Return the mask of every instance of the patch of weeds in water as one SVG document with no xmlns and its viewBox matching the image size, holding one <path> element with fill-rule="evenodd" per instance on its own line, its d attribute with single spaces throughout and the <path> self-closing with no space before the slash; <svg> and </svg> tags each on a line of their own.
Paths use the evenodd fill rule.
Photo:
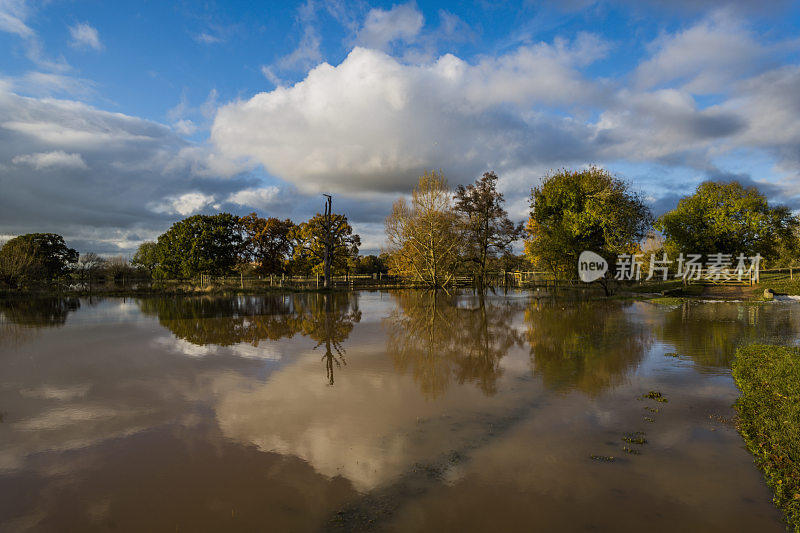
<svg viewBox="0 0 800 533">
<path fill-rule="evenodd" d="M 650 423 L 654 423 L 656 421 L 652 418 L 647 416 L 644 416 L 644 420 Z"/>
<path fill-rule="evenodd" d="M 665 403 L 668 402 L 668 399 L 662 395 L 662 392 L 652 390 L 642 396 L 642 398 L 651 399 L 661 403 Z"/>
<path fill-rule="evenodd" d="M 657 413 L 661 410 L 660 409 L 656 407 L 646 406 L 645 405 L 644 409 L 652 413 Z"/>
<path fill-rule="evenodd" d="M 622 441 L 623 441 L 629 444 L 633 444 L 642 445 L 647 444 L 647 440 L 645 437 L 645 433 L 640 431 L 636 431 L 638 432 L 627 433 L 622 437 Z"/>
<path fill-rule="evenodd" d="M 595 455 L 591 455 L 590 458 L 595 461 L 602 462 L 606 462 L 608 463 L 616 461 L 616 458 L 613 456 Z"/>
<path fill-rule="evenodd" d="M 627 446 L 623 446 L 623 451 L 626 453 L 634 455 L 639 455 L 641 454 L 641 450 Z"/>
<path fill-rule="evenodd" d="M 678 353 L 674 352 L 668 352 L 664 353 L 664 355 L 665 357 L 678 358 L 680 357 Z"/>
<path fill-rule="evenodd" d="M 447 462 L 450 464 L 457 464 L 463 462 L 465 458 L 462 454 L 455 450 L 451 450 L 447 457 Z"/>
</svg>

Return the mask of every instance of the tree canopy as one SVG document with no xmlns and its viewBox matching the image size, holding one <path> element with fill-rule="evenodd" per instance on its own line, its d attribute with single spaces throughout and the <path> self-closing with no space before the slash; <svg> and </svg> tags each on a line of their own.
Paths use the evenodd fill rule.
<svg viewBox="0 0 800 533">
<path fill-rule="evenodd" d="M 666 236 L 665 248 L 674 252 L 711 254 L 716 253 L 743 253 L 751 256 L 759 253 L 766 258 L 776 257 L 782 249 L 788 247 L 796 250 L 795 232 L 798 226 L 798 219 L 784 206 L 770 207 L 765 197 L 754 187 L 745 187 L 736 181 L 725 183 L 707 181 L 700 184 L 692 195 L 682 198 L 675 209 L 661 216 L 654 226 Z"/>
<path fill-rule="evenodd" d="M 244 260 L 257 264 L 257 271 L 262 274 L 275 274 L 287 272 L 287 262 L 291 256 L 293 246 L 292 235 L 295 229 L 295 224 L 289 219 L 281 220 L 273 217 L 267 218 L 260 217 L 254 212 L 240 219 L 245 236 L 243 255 Z"/>
<path fill-rule="evenodd" d="M 528 239 L 525 243 L 525 254 L 536 266 L 546 269 L 563 278 L 577 277 L 577 260 L 580 253 L 585 250 L 594 251 L 613 263 L 612 259 L 617 254 L 633 250 L 652 225 L 652 215 L 640 196 L 630 191 L 626 183 L 596 166 L 577 171 L 563 170 L 545 177 L 541 185 L 532 189 L 530 217 L 527 224 Z"/>
<path fill-rule="evenodd" d="M 410 205 L 402 198 L 395 202 L 391 212 L 385 223 L 388 245 L 390 268 L 392 272 L 410 277 L 415 281 L 434 288 L 445 287 L 455 275 L 457 268 L 461 260 L 462 228 L 459 223 L 459 218 L 453 207 L 452 194 L 443 175 L 435 171 L 425 173 L 419 180 L 417 187 L 413 190 Z"/>
<path fill-rule="evenodd" d="M 65 275 L 74 264 L 78 262 L 79 255 L 77 251 L 67 246 L 62 236 L 54 233 L 34 233 L 19 236 L 11 239 L 0 248 L 0 279 L 10 287 L 19 288 L 35 284 L 52 282 Z"/>
<path fill-rule="evenodd" d="M 196 276 L 200 274 L 223 275 L 230 273 L 238 263 L 243 241 L 240 232 L 240 218 L 227 212 L 215 215 L 194 215 L 173 224 L 170 229 L 158 238 L 158 263 L 157 272 L 163 277 L 177 278 Z"/>
<path fill-rule="evenodd" d="M 158 244 L 153 241 L 146 241 L 140 244 L 136 252 L 131 260 L 132 265 L 143 268 L 152 275 L 159 263 L 159 251 Z"/>
<path fill-rule="evenodd" d="M 296 226 L 291 234 L 294 241 L 294 267 L 299 273 L 324 274 L 325 240 L 329 238 L 332 251 L 331 264 L 334 270 L 342 271 L 347 269 L 349 260 L 358 255 L 358 248 L 361 244 L 359 235 L 353 233 L 353 229 L 344 215 L 334 213 L 330 214 L 330 228 L 324 214 L 318 213 L 311 219 Z"/>
</svg>

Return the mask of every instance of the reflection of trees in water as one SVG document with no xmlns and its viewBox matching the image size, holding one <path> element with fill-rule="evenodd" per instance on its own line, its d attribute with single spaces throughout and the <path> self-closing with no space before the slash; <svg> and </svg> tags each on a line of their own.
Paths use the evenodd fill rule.
<svg viewBox="0 0 800 533">
<path fill-rule="evenodd" d="M 541 377 L 545 386 L 552 389 L 578 389 L 590 395 L 595 395 L 610 387 L 619 384 L 627 372 L 640 362 L 651 343 L 651 336 L 642 323 L 633 320 L 625 311 L 625 307 L 617 302 L 538 300 L 531 303 L 525 313 L 533 374 Z"/>
<path fill-rule="evenodd" d="M 361 320 L 361 312 L 358 308 L 358 303 L 355 293 L 333 293 L 329 294 L 310 294 L 296 307 L 300 330 L 304 334 L 317 342 L 315 349 L 324 345 L 325 353 L 322 358 L 326 365 L 327 378 L 330 385 L 334 385 L 334 366 L 339 369 L 342 364 L 347 364 L 344 358 L 345 352 L 342 343 L 348 338 L 356 323 Z"/>
<path fill-rule="evenodd" d="M 78 310 L 81 302 L 76 298 L 33 298 L 27 299 L 0 300 L 0 343 L 18 344 L 31 339 L 33 328 L 58 327 L 64 324 L 69 313 Z"/>
<path fill-rule="evenodd" d="M 800 308 L 775 304 L 751 305 L 736 303 L 702 303 L 684 302 L 680 307 L 667 311 L 662 325 L 657 330 L 657 334 L 666 342 L 672 344 L 680 355 L 687 356 L 700 365 L 724 368 L 729 368 L 737 348 L 742 345 L 757 342 L 771 342 L 775 339 L 788 339 L 792 341 L 797 337 Z"/>
<path fill-rule="evenodd" d="M 293 298 L 289 296 L 264 296 L 262 297 L 201 297 L 151 298 L 139 300 L 140 309 L 144 314 L 157 316 L 160 324 L 171 331 L 175 336 L 194 344 L 201 345 L 213 344 L 223 346 L 246 343 L 256 346 L 263 340 L 276 340 L 294 335 L 298 331 L 293 318 Z"/>
<path fill-rule="evenodd" d="M 47 327 L 60 326 L 64 324 L 69 313 L 77 310 L 80 306 L 80 301 L 76 298 L 33 298 L 35 299 L 5 300 L 0 300 L 0 311 L 5 319 L 17 325 L 33 327 Z"/>
<path fill-rule="evenodd" d="M 521 342 L 521 337 L 511 325 L 514 314 L 520 309 L 511 302 L 487 303 L 482 296 L 469 300 L 433 291 L 404 291 L 396 293 L 397 307 L 384 322 L 387 333 L 387 350 L 398 370 L 405 373 L 409 368 L 424 394 L 434 398 L 443 395 L 453 378 L 460 384 L 467 382 L 475 383 L 487 396 L 496 393 L 496 382 L 502 371 L 499 364 L 502 358 L 514 344 Z"/>
<path fill-rule="evenodd" d="M 160 324 L 169 330 L 177 337 L 197 345 L 212 344 L 222 346 L 246 343 L 256 346 L 263 340 L 278 340 L 300 334 L 318 342 L 315 348 L 325 345 L 326 351 L 323 359 L 326 364 L 328 382 L 333 385 L 334 366 L 339 367 L 344 363 L 344 349 L 342 344 L 348 337 L 354 326 L 361 318 L 356 293 L 298 293 L 287 295 L 271 295 L 252 297 L 218 298 L 210 297 L 188 298 L 157 298 L 140 300 L 139 304 L 143 313 L 157 316 Z"/>
</svg>

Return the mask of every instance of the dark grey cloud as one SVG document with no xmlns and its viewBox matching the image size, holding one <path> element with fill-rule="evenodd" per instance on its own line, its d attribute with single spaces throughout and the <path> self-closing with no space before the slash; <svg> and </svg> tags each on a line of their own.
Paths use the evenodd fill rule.
<svg viewBox="0 0 800 533">
<path fill-rule="evenodd" d="M 7 91 L 0 91 L 0 206 L 0 234 L 13 234 L 38 231 L 52 231 L 62 234 L 83 249 L 109 253 L 129 253 L 140 239 L 153 237 L 182 215 L 174 210 L 156 210 L 152 207 L 169 198 L 189 193 L 200 193 L 214 199 L 210 204 L 221 204 L 232 192 L 258 185 L 259 181 L 242 173 L 231 163 L 211 160 L 209 153 L 189 144 L 163 125 L 116 113 L 110 113 L 72 101 L 22 97 Z M 213 205 L 203 206 L 213 211 Z"/>
</svg>

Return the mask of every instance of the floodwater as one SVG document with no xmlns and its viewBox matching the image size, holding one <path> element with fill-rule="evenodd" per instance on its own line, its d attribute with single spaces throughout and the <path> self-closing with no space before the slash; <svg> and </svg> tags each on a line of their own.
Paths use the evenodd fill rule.
<svg viewBox="0 0 800 533">
<path fill-rule="evenodd" d="M 670 308 L 643 302 L 538 300 L 525 293 L 480 297 L 406 291 L 266 296 L 0 301 L 0 531 L 38 531 L 325 531 L 783 531 L 779 514 L 732 421 L 736 389 L 728 369 L 737 345 L 753 342 L 794 343 L 800 331 L 800 304 L 789 302 L 763 304 L 693 302 Z"/>
</svg>

